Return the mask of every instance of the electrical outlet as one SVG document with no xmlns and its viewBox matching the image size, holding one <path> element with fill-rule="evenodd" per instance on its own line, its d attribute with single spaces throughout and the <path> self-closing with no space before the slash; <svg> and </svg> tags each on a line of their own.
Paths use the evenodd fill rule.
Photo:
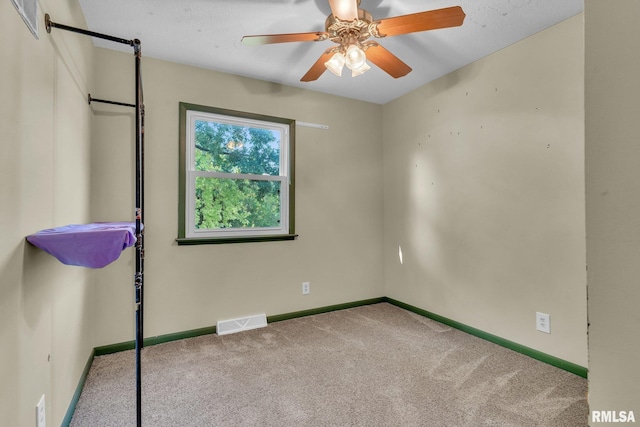
<svg viewBox="0 0 640 427">
<path fill-rule="evenodd" d="M 46 427 L 46 412 L 45 399 L 45 395 L 43 394 L 36 407 L 36 427 Z"/>
<path fill-rule="evenodd" d="M 550 333 L 550 315 L 544 313 L 536 312 L 536 329 L 541 332 Z"/>
<path fill-rule="evenodd" d="M 310 282 L 303 282 L 302 285 L 302 294 L 305 295 L 310 294 Z"/>
</svg>

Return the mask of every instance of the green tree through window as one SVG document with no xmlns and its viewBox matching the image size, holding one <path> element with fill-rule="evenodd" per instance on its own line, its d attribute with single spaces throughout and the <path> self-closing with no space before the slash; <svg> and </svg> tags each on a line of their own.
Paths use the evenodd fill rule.
<svg viewBox="0 0 640 427">
<path fill-rule="evenodd" d="M 219 110 L 181 104 L 181 132 L 185 134 L 182 142 L 181 159 L 184 165 L 184 190 L 180 196 L 185 201 L 180 210 L 185 232 L 179 231 L 179 238 L 217 238 L 246 236 L 293 235 L 293 226 L 289 227 L 289 211 L 293 205 L 289 190 L 292 184 L 291 162 L 293 121 L 282 119 L 278 121 L 257 120 L 255 116 L 234 112 L 234 115 L 221 115 Z"/>
</svg>

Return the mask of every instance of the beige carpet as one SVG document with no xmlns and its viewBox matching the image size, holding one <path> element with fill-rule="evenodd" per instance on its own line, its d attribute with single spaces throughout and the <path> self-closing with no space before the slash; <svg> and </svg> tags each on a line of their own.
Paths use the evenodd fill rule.
<svg viewBox="0 0 640 427">
<path fill-rule="evenodd" d="M 224 336 L 210 335 L 143 348 L 143 426 L 343 426 L 544 426 L 577 427 L 587 425 L 588 410 L 586 398 L 587 381 L 580 377 L 386 303 L 382 303 L 269 324 L 264 328 Z M 135 426 L 134 351 L 127 351 L 95 358 L 70 426 Z"/>
</svg>

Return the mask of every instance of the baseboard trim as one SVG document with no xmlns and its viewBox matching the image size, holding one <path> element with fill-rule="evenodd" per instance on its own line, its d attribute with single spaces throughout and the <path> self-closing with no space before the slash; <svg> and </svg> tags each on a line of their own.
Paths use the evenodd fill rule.
<svg viewBox="0 0 640 427">
<path fill-rule="evenodd" d="M 267 322 L 270 323 L 293 319 L 296 318 L 325 313 L 340 310 L 375 304 L 385 302 L 385 297 L 381 297 L 370 299 L 357 301 L 353 302 L 327 306 L 317 308 L 277 315 L 267 316 Z"/>
<path fill-rule="evenodd" d="M 204 335 L 214 334 L 217 331 L 215 326 L 196 329 L 150 337 L 143 339 L 143 347 L 150 346 L 183 339 L 192 338 Z M 95 349 L 95 355 L 99 356 L 135 349 L 135 340 L 97 347 Z"/>
<path fill-rule="evenodd" d="M 95 354 L 95 349 L 93 349 L 90 354 L 77 386 L 68 408 L 64 417 L 61 424 L 61 427 L 69 427 L 78 402 L 89 372 L 91 366 L 93 362 Z"/>
<path fill-rule="evenodd" d="M 267 316 L 267 322 L 270 323 L 323 313 L 351 308 L 379 303 L 385 301 L 384 297 L 370 299 L 357 301 L 322 307 L 300 311 L 276 315 Z M 150 346 L 168 342 L 216 333 L 216 326 L 211 326 L 202 328 L 173 333 L 150 337 L 143 339 L 143 346 Z M 94 348 L 95 356 L 99 356 L 135 349 L 135 340 L 123 342 Z"/>
<path fill-rule="evenodd" d="M 436 314 L 388 297 L 375 298 L 299 311 L 276 315 L 267 316 L 267 322 L 270 323 L 341 310 L 385 302 L 439 322 L 535 359 L 577 375 L 584 378 L 588 378 L 588 369 L 579 365 L 564 360 L 486 332 Z M 61 426 L 65 427 L 69 426 L 83 387 L 94 357 L 135 349 L 135 340 L 123 342 L 94 348 L 87 363 Z M 143 345 L 148 346 L 205 335 L 213 334 L 217 331 L 215 326 L 201 328 L 151 337 L 143 339 Z"/>
<path fill-rule="evenodd" d="M 402 302 L 388 297 L 383 297 L 384 301 L 396 306 L 423 316 L 473 335 L 540 361 L 564 370 L 584 378 L 588 378 L 588 368 L 576 364 L 556 357 L 517 343 L 472 327 L 411 305 Z"/>
</svg>

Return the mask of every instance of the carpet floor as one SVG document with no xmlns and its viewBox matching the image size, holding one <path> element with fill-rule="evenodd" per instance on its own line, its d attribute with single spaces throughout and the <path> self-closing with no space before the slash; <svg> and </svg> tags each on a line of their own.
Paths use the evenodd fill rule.
<svg viewBox="0 0 640 427">
<path fill-rule="evenodd" d="M 142 414 L 143 426 L 409 426 L 445 427 L 462 426 L 545 426 L 574 427 L 587 426 L 587 380 L 575 375 L 387 303 L 381 303 L 273 323 L 264 328 L 224 336 L 208 335 L 147 347 L 142 350 Z M 95 357 L 70 426 L 119 427 L 135 425 L 135 397 L 134 350 Z"/>
</svg>

